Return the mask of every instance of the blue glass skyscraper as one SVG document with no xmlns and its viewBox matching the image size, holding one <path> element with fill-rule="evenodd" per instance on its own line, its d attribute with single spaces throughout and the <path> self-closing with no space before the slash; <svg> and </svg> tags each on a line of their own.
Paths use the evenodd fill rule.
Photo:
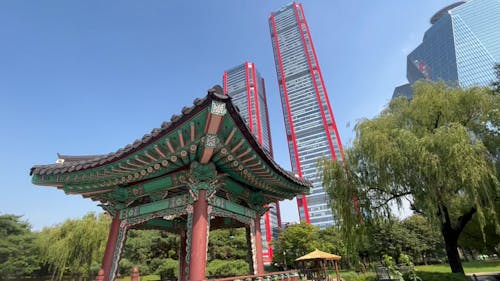
<svg viewBox="0 0 500 281">
<path fill-rule="evenodd" d="M 411 85 L 416 81 L 422 79 L 437 81 L 441 80 L 451 85 L 463 87 L 480 86 L 488 86 L 495 78 L 493 68 L 495 64 L 500 62 L 500 0 L 470 0 L 455 3 L 444 8 L 437 12 L 431 19 L 432 26 L 427 30 L 421 44 L 407 56 L 407 78 L 409 83 L 396 88 L 392 97 L 403 95 L 410 97 L 412 93 Z"/>
</svg>

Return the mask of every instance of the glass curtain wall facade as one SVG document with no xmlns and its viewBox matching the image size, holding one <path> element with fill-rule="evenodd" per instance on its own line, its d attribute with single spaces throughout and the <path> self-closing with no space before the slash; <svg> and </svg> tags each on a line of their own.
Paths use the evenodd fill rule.
<svg viewBox="0 0 500 281">
<path fill-rule="evenodd" d="M 270 130 L 269 119 L 264 80 L 256 69 L 255 64 L 250 62 L 246 62 L 224 72 L 223 79 L 223 83 L 224 93 L 230 96 L 234 105 L 236 105 L 240 114 L 258 141 L 262 146 L 266 152 L 273 156 Z M 279 202 L 269 204 L 270 209 L 261 217 L 261 231 L 266 234 L 262 236 L 263 252 L 264 263 L 271 263 L 273 254 L 271 243 L 272 239 L 277 239 L 281 225 Z"/>
<path fill-rule="evenodd" d="M 480 86 L 488 86 L 495 78 L 493 66 L 500 61 L 500 0 L 468 0 L 455 3 L 444 8 L 437 12 L 431 19 L 432 26 L 425 33 L 421 44 L 407 56 L 407 78 L 409 83 L 396 88 L 392 97 L 403 96 L 412 97 L 411 85 L 416 81 L 422 79 L 437 81 L 442 80 L 451 85 L 463 87 Z"/>
<path fill-rule="evenodd" d="M 301 4 L 292 3 L 271 14 L 269 21 L 269 25 L 283 112 L 288 146 L 290 154 L 292 169 L 299 177 L 304 177 L 313 182 L 312 194 L 305 196 L 297 196 L 300 220 L 324 228 L 334 224 L 329 198 L 322 186 L 319 169 L 317 165 L 318 159 L 325 157 L 331 159 L 343 160 L 342 146 L 319 65 L 306 19 Z"/>
</svg>

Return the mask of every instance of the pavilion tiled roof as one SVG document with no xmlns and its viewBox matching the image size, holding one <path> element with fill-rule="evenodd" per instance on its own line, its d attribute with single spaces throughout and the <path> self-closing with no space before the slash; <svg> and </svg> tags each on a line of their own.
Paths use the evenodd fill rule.
<svg viewBox="0 0 500 281">
<path fill-rule="evenodd" d="M 124 147 L 105 155 L 100 155 L 90 156 L 86 155 L 82 156 L 65 156 L 71 159 L 77 159 L 79 160 L 46 165 L 36 165 L 31 168 L 30 175 L 44 175 L 61 174 L 67 172 L 77 171 L 89 168 L 98 167 L 123 158 L 135 151 L 140 149 L 166 134 L 171 128 L 175 128 L 176 123 L 181 123 L 183 118 L 186 117 L 198 107 L 200 107 L 206 102 L 207 97 L 202 99 L 196 98 L 193 102 L 193 106 L 189 107 L 183 107 L 181 115 L 173 115 L 170 119 L 170 121 L 166 121 L 161 124 L 160 128 L 154 128 L 151 132 L 146 134 L 140 139 L 135 140 L 132 144 L 129 144 Z"/>
<path fill-rule="evenodd" d="M 208 95 L 203 98 L 197 98 L 193 101 L 193 105 L 189 107 L 184 107 L 179 115 L 173 115 L 170 120 L 163 122 L 159 128 L 155 128 L 141 138 L 136 140 L 131 144 L 105 155 L 86 155 L 80 156 L 58 155 L 60 159 L 65 159 L 60 163 L 45 165 L 35 165 L 30 170 L 30 175 L 57 175 L 94 168 L 106 165 L 122 159 L 151 144 L 163 137 L 178 126 L 198 112 L 205 108 L 207 104 L 213 100 L 224 102 L 228 112 L 254 149 L 274 170 L 297 184 L 307 187 L 311 187 L 311 183 L 308 180 L 299 178 L 293 173 L 284 169 L 273 160 L 256 139 L 238 112 L 238 109 L 230 102 L 231 98 L 227 95 L 224 95 L 220 86 L 216 85 L 209 91 Z"/>
</svg>

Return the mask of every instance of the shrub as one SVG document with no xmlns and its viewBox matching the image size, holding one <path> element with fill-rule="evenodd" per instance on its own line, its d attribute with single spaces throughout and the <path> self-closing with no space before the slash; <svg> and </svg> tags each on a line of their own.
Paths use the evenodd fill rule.
<svg viewBox="0 0 500 281">
<path fill-rule="evenodd" d="M 340 272 L 340 275 L 343 280 L 348 281 L 357 281 L 359 276 L 358 275 L 357 273 L 351 271 L 349 272 Z M 332 276 L 335 276 L 335 272 L 329 274 Z"/>
<path fill-rule="evenodd" d="M 207 268 L 207 275 L 213 277 L 222 277 L 242 275 L 247 275 L 249 272 L 249 266 L 247 262 L 243 260 L 238 259 L 234 260 L 222 260 L 216 259 L 208 263 Z"/>
<path fill-rule="evenodd" d="M 470 281 L 470 279 L 464 275 L 460 273 L 448 273 L 428 272 L 424 272 L 418 271 L 418 275 L 422 280 L 423 281 Z M 404 277 L 405 280 L 408 281 L 410 280 L 408 274 L 405 274 Z"/>
<path fill-rule="evenodd" d="M 119 265 L 118 269 L 121 276 L 129 276 L 132 271 L 132 269 L 134 265 L 130 260 L 126 258 L 122 258 L 119 263 Z"/>
<path fill-rule="evenodd" d="M 358 281 L 377 281 L 378 279 L 376 275 L 374 274 L 362 274 L 355 280 Z"/>
<path fill-rule="evenodd" d="M 179 270 L 178 265 L 178 261 L 170 258 L 165 258 L 167 259 L 163 259 L 159 260 L 159 264 L 155 270 L 155 274 L 159 275 L 162 280 L 166 278 L 177 278 Z"/>
<path fill-rule="evenodd" d="M 378 279 L 376 275 L 372 273 L 362 274 L 358 274 L 354 272 L 341 272 L 340 274 L 342 279 L 345 281 L 377 281 Z M 335 277 L 335 273 L 329 275 Z"/>
</svg>

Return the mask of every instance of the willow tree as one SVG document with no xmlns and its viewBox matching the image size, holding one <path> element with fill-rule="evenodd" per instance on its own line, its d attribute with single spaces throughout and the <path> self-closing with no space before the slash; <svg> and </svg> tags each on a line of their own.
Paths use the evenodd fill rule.
<svg viewBox="0 0 500 281">
<path fill-rule="evenodd" d="M 41 231 L 39 235 L 39 242 L 43 261 L 50 266 L 53 272 L 53 278 L 50 280 L 62 280 L 64 274 L 69 274 L 78 278 L 78 280 L 91 280 L 96 274 L 103 256 L 110 222 L 109 216 L 104 214 L 97 216 L 93 213 L 89 213 L 81 219 L 68 219 L 64 223 L 50 228 L 46 228 Z"/>
<path fill-rule="evenodd" d="M 498 157 L 482 140 L 486 138 L 491 143 L 500 143 L 499 135 L 500 105 L 499 95 L 486 88 L 457 89 L 448 87 L 442 83 L 422 83 L 414 85 L 414 98 L 410 100 L 403 98 L 395 99 L 375 118 L 358 122 L 355 128 L 356 136 L 351 147 L 346 152 L 346 159 L 344 163 L 325 161 L 323 172 L 323 185 L 331 197 L 333 210 L 344 231 L 351 233 L 357 228 L 362 228 L 363 216 L 365 222 L 371 218 L 385 216 L 391 213 L 395 206 L 402 207 L 403 201 L 408 200 L 412 209 L 427 218 L 439 227 L 445 242 L 446 251 L 452 272 L 463 272 L 457 248 L 457 242 L 461 232 L 473 216 L 477 216 L 482 228 L 485 223 L 485 213 L 494 218 L 498 232 L 500 228 L 494 206 L 498 202 L 500 194 L 499 183 L 495 170 L 495 162 Z"/>
</svg>

